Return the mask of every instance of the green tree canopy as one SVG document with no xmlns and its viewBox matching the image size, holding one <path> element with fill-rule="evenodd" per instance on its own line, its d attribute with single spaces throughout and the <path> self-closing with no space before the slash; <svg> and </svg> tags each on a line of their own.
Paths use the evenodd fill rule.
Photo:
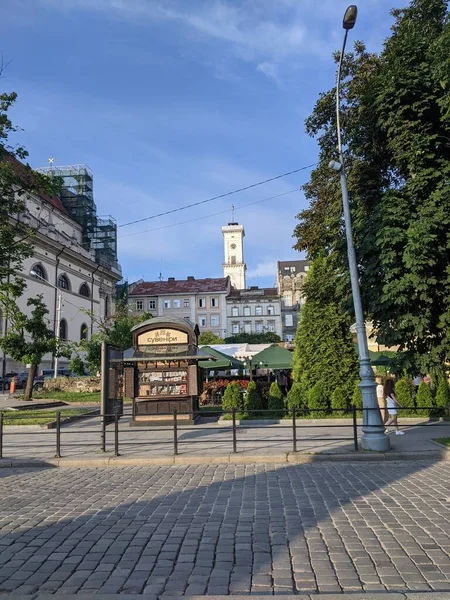
<svg viewBox="0 0 450 600">
<path fill-rule="evenodd" d="M 201 345 L 209 345 L 222 344 L 224 343 L 224 339 L 216 335 L 211 331 L 205 331 L 200 334 L 198 340 L 198 344 Z"/>
<path fill-rule="evenodd" d="M 267 332 L 259 334 L 243 333 L 238 334 L 225 338 L 225 343 L 239 343 L 262 344 L 267 343 L 267 344 L 280 342 L 281 340 L 280 336 L 273 332 Z"/>
</svg>

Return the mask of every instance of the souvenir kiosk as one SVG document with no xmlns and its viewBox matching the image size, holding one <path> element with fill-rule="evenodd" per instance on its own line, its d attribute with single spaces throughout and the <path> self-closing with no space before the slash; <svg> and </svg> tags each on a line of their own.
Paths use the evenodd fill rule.
<svg viewBox="0 0 450 600">
<path fill-rule="evenodd" d="M 124 354 L 124 395 L 133 399 L 133 423 L 162 424 L 172 422 L 174 411 L 177 410 L 177 418 L 180 422 L 189 423 L 196 422 L 194 413 L 198 411 L 198 402 L 200 379 L 198 369 L 198 361 L 209 357 L 198 353 L 197 339 L 199 332 L 198 327 L 187 320 L 181 318 L 159 317 L 143 322 L 133 328 L 133 348 Z"/>
</svg>

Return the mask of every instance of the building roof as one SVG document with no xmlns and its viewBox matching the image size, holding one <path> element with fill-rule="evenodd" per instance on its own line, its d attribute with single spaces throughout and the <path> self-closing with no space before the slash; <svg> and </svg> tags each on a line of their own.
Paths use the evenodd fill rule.
<svg viewBox="0 0 450 600">
<path fill-rule="evenodd" d="M 197 279 L 190 277 L 186 280 L 176 280 L 170 277 L 168 281 L 146 282 L 140 283 L 130 292 L 129 296 L 158 296 L 170 294 L 185 294 L 212 293 L 227 292 L 229 288 L 229 278 L 215 278 Z"/>
<path fill-rule="evenodd" d="M 24 180 L 27 185 L 32 185 L 34 178 L 33 171 L 26 165 L 25 165 L 10 154 L 5 153 L 2 157 L 2 160 L 11 163 L 16 175 Z M 67 211 L 59 198 L 55 196 L 51 196 L 43 192 L 38 192 L 34 192 L 42 199 L 56 208 L 65 215 L 69 216 Z"/>
<path fill-rule="evenodd" d="M 247 299 L 256 299 L 256 300 L 269 297 L 270 298 L 275 298 L 279 296 L 279 293 L 276 288 L 265 288 L 251 287 L 245 290 L 231 289 L 228 297 L 230 300 Z"/>
<path fill-rule="evenodd" d="M 306 272 L 310 264 L 308 260 L 295 260 L 291 261 L 277 261 L 277 270 L 281 272 L 286 268 L 295 267 L 296 272 Z"/>
</svg>

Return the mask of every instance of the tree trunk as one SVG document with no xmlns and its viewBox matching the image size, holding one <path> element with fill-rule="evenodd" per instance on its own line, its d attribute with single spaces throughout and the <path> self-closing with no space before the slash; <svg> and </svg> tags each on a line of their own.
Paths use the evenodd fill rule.
<svg viewBox="0 0 450 600">
<path fill-rule="evenodd" d="M 32 400 L 33 386 L 34 380 L 36 373 L 38 365 L 34 364 L 32 364 L 30 368 L 28 377 L 24 394 L 24 399 L 25 401 L 30 400 Z"/>
</svg>

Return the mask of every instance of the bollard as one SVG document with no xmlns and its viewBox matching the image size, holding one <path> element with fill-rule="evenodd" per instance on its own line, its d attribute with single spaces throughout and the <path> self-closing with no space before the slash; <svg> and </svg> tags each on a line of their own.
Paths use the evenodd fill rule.
<svg viewBox="0 0 450 600">
<path fill-rule="evenodd" d="M 119 456 L 119 416 L 118 412 L 115 412 L 115 419 L 114 423 L 115 427 L 114 428 L 114 438 L 115 456 Z"/>
<path fill-rule="evenodd" d="M 358 452 L 358 444 L 357 423 L 357 412 L 356 407 L 353 403 L 352 408 L 353 429 L 354 448 L 356 452 L 357 450 Z"/>
<path fill-rule="evenodd" d="M 233 441 L 233 453 L 237 453 L 237 447 L 236 428 L 236 410 L 233 406 L 232 411 L 232 421 Z"/>
<path fill-rule="evenodd" d="M 61 431 L 61 411 L 58 410 L 56 413 L 56 452 L 55 457 L 57 458 L 61 458 L 61 441 L 60 437 Z"/>
<path fill-rule="evenodd" d="M 295 406 L 292 410 L 292 416 L 293 436 L 293 451 L 296 452 L 297 452 L 297 447 L 296 428 L 296 411 Z"/>
<path fill-rule="evenodd" d="M 104 453 L 105 451 L 106 453 L 106 418 L 103 414 L 101 417 L 101 444 L 100 451 Z"/>
<path fill-rule="evenodd" d="M 178 446 L 177 425 L 177 409 L 174 409 L 173 414 L 173 424 L 174 444 L 174 456 L 178 455 Z"/>
</svg>

